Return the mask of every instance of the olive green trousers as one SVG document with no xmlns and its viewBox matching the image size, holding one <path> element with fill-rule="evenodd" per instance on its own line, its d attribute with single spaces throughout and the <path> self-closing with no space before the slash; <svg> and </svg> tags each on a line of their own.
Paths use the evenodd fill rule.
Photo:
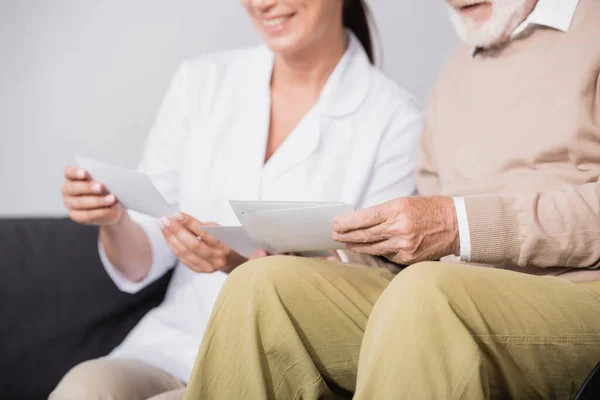
<svg viewBox="0 0 600 400">
<path fill-rule="evenodd" d="M 497 269 L 445 263 L 423 263 L 414 265 L 395 275 L 387 271 L 303 258 L 276 256 L 249 262 L 232 273 L 224 287 L 215 307 L 185 395 L 185 399 L 252 399 L 331 399 L 335 398 L 431 400 L 474 399 L 567 399 L 574 394 L 600 358 L 600 282 L 578 284 L 555 277 L 540 277 Z"/>
</svg>

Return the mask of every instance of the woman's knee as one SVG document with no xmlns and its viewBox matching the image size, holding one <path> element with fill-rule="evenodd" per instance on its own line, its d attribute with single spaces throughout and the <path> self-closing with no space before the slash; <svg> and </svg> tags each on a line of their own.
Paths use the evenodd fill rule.
<svg viewBox="0 0 600 400">
<path fill-rule="evenodd" d="M 86 361 L 80 364 L 71 369 L 62 379 L 54 390 L 49 396 L 49 400 L 89 400 L 101 398 L 105 398 L 108 393 L 115 397 L 113 380 L 109 379 L 110 367 L 103 359 Z"/>
<path fill-rule="evenodd" d="M 131 359 L 101 358 L 79 364 L 67 373 L 50 396 L 50 400 L 125 399 L 135 400 L 140 399 L 146 399 L 157 394 L 180 388 L 184 385 L 178 379 L 163 371 L 140 361 Z"/>
</svg>

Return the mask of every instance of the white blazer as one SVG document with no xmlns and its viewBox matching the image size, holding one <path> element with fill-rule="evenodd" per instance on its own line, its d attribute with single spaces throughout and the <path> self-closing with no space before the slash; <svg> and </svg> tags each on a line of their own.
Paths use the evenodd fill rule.
<svg viewBox="0 0 600 400">
<path fill-rule="evenodd" d="M 213 221 L 222 225 L 240 225 L 228 204 L 229 199 L 254 200 L 343 201 L 362 208 L 398 197 L 412 195 L 415 191 L 414 167 L 422 119 L 421 108 L 415 98 L 372 66 L 358 40 L 350 32 L 348 49 L 327 82 L 317 103 L 302 120 L 268 162 L 264 164 L 270 117 L 270 82 L 274 56 L 265 46 L 218 53 L 183 63 L 176 75 L 160 109 L 156 122 L 147 141 L 140 169 L 148 174 L 164 197 L 177 208 L 203 221 Z M 209 317 L 217 296 L 227 276 L 223 273 L 197 274 L 178 262 L 164 240 L 154 219 L 130 211 L 133 219 L 143 227 L 152 244 L 153 263 L 149 274 L 142 282 L 130 282 L 111 264 L 100 245 L 101 257 L 108 273 L 121 290 L 132 293 L 139 291 L 163 275 L 175 265 L 175 271 L 164 301 L 160 306 L 148 313 L 111 356 L 134 358 L 149 363 L 187 382 Z"/>
</svg>

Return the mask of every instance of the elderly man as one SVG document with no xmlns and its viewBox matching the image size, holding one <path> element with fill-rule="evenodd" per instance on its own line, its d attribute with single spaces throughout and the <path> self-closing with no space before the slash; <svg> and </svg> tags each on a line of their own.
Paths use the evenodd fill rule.
<svg viewBox="0 0 600 400">
<path fill-rule="evenodd" d="M 464 43 L 449 59 L 432 93 L 418 171 L 421 197 L 399 199 L 343 217 L 334 224 L 334 237 L 356 252 L 384 256 L 398 264 L 412 265 L 395 276 L 386 271 L 300 258 L 274 257 L 249 263 L 232 274 L 219 299 L 203 344 L 187 395 L 188 399 L 315 399 L 354 394 L 354 399 L 451 399 L 524 398 L 565 399 L 573 394 L 600 358 L 600 262 L 600 2 L 596 0 L 447 0 L 451 17 Z M 463 262 L 430 262 L 455 253 Z"/>
</svg>

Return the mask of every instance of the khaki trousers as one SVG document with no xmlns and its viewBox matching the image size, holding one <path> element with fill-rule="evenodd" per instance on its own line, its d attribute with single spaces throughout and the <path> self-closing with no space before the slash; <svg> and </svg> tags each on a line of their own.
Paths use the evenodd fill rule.
<svg viewBox="0 0 600 400">
<path fill-rule="evenodd" d="M 386 271 L 356 267 L 317 260 L 278 256 L 253 261 L 239 268 L 231 274 L 218 300 L 205 335 L 185 399 L 329 399 L 333 398 L 430 400 L 473 399 L 567 399 L 573 395 L 600 358 L 600 282 L 577 284 L 555 277 L 540 277 L 502 270 L 456 264 L 422 263 L 409 267 L 395 276 Z"/>
<path fill-rule="evenodd" d="M 185 384 L 168 373 L 139 361 L 124 359 L 103 358 L 85 362 L 78 365 L 69 371 L 50 395 L 48 400 L 181 400 L 184 393 Z"/>
</svg>

